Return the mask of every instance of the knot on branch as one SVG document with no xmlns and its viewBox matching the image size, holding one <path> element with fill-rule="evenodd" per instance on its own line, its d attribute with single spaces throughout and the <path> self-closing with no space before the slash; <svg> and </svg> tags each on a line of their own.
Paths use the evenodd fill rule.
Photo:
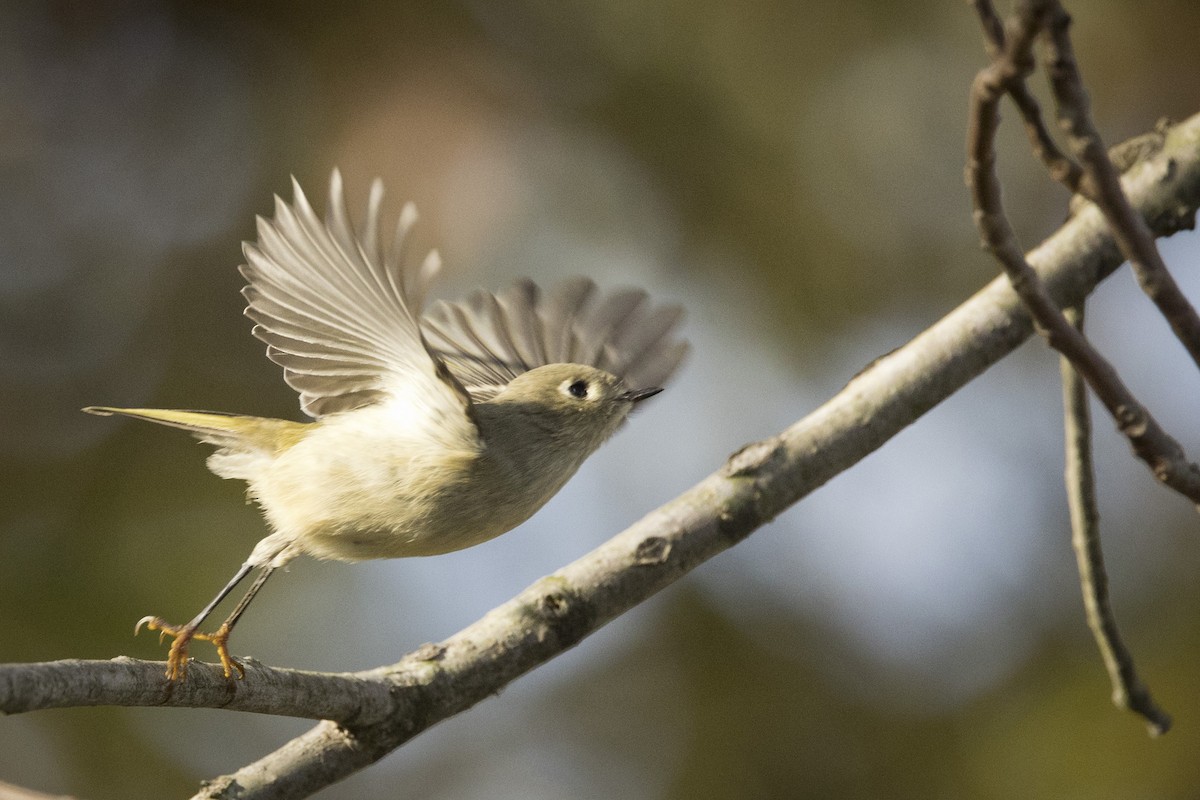
<svg viewBox="0 0 1200 800">
<path fill-rule="evenodd" d="M 418 661 L 433 662 L 440 661 L 445 655 L 447 649 L 445 645 L 432 643 L 425 643 L 418 648 L 411 654 L 410 659 Z"/>
<path fill-rule="evenodd" d="M 1117 407 L 1114 414 L 1118 429 L 1125 435 L 1131 439 L 1144 437 L 1147 431 L 1148 419 L 1144 409 L 1139 405 L 1128 405 L 1122 404 Z"/>
<path fill-rule="evenodd" d="M 595 610 L 593 604 L 577 592 L 565 581 L 559 578 L 548 578 L 533 587 L 536 593 L 524 612 L 532 620 L 538 642 L 552 641 L 564 649 L 575 645 L 595 627 Z"/>
<path fill-rule="evenodd" d="M 667 559 L 671 550 L 671 544 L 667 539 L 657 536 L 651 536 L 642 540 L 635 549 L 634 556 L 634 563 L 641 566 L 649 566 L 661 564 Z"/>
<path fill-rule="evenodd" d="M 749 444 L 737 451 L 729 457 L 723 471 L 726 476 L 731 478 L 754 477 L 780 464 L 786 457 L 786 453 L 778 438 L 773 438 Z"/>
</svg>

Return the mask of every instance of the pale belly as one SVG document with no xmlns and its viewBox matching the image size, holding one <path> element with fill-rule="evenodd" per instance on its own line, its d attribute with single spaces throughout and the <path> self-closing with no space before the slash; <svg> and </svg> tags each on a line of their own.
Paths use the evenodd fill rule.
<svg viewBox="0 0 1200 800">
<path fill-rule="evenodd" d="M 575 470 L 560 470 L 541 479 L 510 467 L 493 463 L 482 449 L 464 450 L 415 446 L 411 442 L 374 436 L 368 441 L 342 436 L 303 441 L 279 457 L 250 483 L 251 491 L 277 534 L 311 557 L 346 561 L 434 555 L 462 549 L 492 539 L 525 521 L 557 491 Z"/>
</svg>

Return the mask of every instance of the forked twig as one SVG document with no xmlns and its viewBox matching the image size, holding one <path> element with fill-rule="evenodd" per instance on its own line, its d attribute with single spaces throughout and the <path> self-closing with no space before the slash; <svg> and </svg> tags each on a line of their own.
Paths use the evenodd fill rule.
<svg viewBox="0 0 1200 800">
<path fill-rule="evenodd" d="M 1024 48 L 1031 42 L 1036 31 L 1025 29 L 1023 25 L 1016 33 L 1022 43 L 1023 53 L 1013 53 L 1014 60 L 1019 59 L 1019 70 L 1007 78 L 1007 92 L 1019 110 L 1034 154 L 1041 159 L 1051 177 L 1063 184 L 1073 193 L 1079 193 L 1084 170 L 1069 156 L 1062 152 L 1046 127 L 1038 104 L 1030 92 L 1024 79 L 1033 69 L 1032 53 Z M 1007 37 L 1003 23 L 996 14 L 989 0 L 974 0 L 985 35 L 985 45 L 989 56 L 994 60 L 1004 57 Z M 1019 17 L 1016 24 L 1022 21 Z"/>
<path fill-rule="evenodd" d="M 1044 65 L 1057 106 L 1059 127 L 1065 132 L 1068 144 L 1082 164 L 1083 176 L 1076 187 L 1069 187 L 1097 205 L 1106 218 L 1122 254 L 1128 259 L 1140 286 L 1159 309 L 1195 363 L 1200 367 L 1200 317 L 1180 289 L 1165 265 L 1148 225 L 1133 209 L 1120 186 L 1120 172 L 1113 163 L 1091 118 L 1089 98 L 1082 81 L 1068 31 L 1071 19 L 1060 3 L 1041 1 L 1030 5 L 1044 8 L 1045 18 L 1042 38 L 1045 45 Z"/>
<path fill-rule="evenodd" d="M 1000 123 L 999 102 L 1008 94 L 1020 110 L 1032 148 L 1054 178 L 1098 204 L 1122 252 L 1134 264 L 1141 284 L 1170 321 L 1173 329 L 1200 366 L 1200 321 L 1167 272 L 1144 220 L 1132 210 L 1120 187 L 1120 174 L 1112 164 L 1089 117 L 1087 100 L 1067 35 L 1069 18 L 1057 0 L 1024 0 L 1008 25 L 1002 24 L 988 0 L 975 0 L 991 62 L 975 76 L 970 99 L 967 178 L 984 247 L 999 261 L 1034 320 L 1036 328 L 1061 355 L 1067 423 L 1067 483 L 1075 546 L 1088 621 L 1114 685 L 1114 703 L 1144 716 L 1155 735 L 1170 729 L 1170 718 L 1156 705 L 1136 673 L 1131 655 L 1121 642 L 1110 605 L 1097 526 L 1084 381 L 1091 387 L 1156 478 L 1196 503 L 1200 503 L 1200 471 L 1122 382 L 1112 365 L 1082 335 L 1082 315 L 1073 321 L 1063 314 L 1025 257 L 1005 213 L 995 166 L 995 135 Z M 1048 63 L 1059 115 L 1079 164 L 1062 152 L 1047 132 L 1039 107 L 1024 82 L 1034 68 L 1033 43 L 1040 36 L 1051 41 Z"/>
<path fill-rule="evenodd" d="M 967 182 L 972 192 L 975 219 L 984 246 L 1001 263 L 1039 330 L 1051 346 L 1070 360 L 1115 420 L 1120 431 L 1128 438 L 1136 455 L 1148 465 L 1157 479 L 1200 505 L 1200 468 L 1188 461 L 1182 447 L 1158 423 L 1121 380 L 1113 367 L 1065 318 L 1026 259 L 1004 210 L 995 164 L 994 138 L 1000 122 L 999 102 L 1016 80 L 1021 82 L 1033 67 L 1031 52 L 1034 39 L 1048 18 L 1047 8 L 1055 2 L 1022 3 L 1023 12 L 1009 29 L 1001 54 L 977 74 L 971 91 L 968 142 Z M 991 7 L 985 0 L 978 0 L 977 5 Z M 1123 238 L 1114 228 L 1114 239 Z"/>
</svg>

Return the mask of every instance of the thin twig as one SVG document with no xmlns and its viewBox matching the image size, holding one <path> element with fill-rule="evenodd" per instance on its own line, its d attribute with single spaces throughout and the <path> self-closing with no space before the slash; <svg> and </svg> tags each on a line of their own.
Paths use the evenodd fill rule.
<svg viewBox="0 0 1200 800">
<path fill-rule="evenodd" d="M 1090 101 L 1081 77 L 1068 31 L 1071 19 L 1058 0 L 1036 0 L 1022 14 L 1045 16 L 1042 36 L 1045 46 L 1044 64 L 1056 103 L 1060 128 L 1064 131 L 1069 146 L 1083 165 L 1083 176 L 1073 188 L 1099 207 L 1113 229 L 1118 246 L 1129 261 L 1141 288 L 1156 305 L 1196 364 L 1200 367 L 1200 317 L 1169 272 L 1157 248 L 1153 235 L 1143 219 L 1134 211 L 1121 189 L 1119 172 L 1111 161 L 1090 113 Z"/>
<path fill-rule="evenodd" d="M 967 177 L 975 210 L 974 217 L 984 246 L 1002 264 L 1016 291 L 1031 312 L 1037 328 L 1052 347 L 1069 359 L 1111 414 L 1121 432 L 1128 438 L 1136 455 L 1147 464 L 1157 479 L 1200 505 L 1200 468 L 1189 462 L 1177 441 L 1167 434 L 1121 380 L 1113 367 L 1066 319 L 1026 259 L 1004 210 L 999 180 L 996 174 L 994 142 L 1000 121 L 999 104 L 1013 79 L 1028 69 L 1032 42 L 1045 18 L 1035 15 L 1045 4 L 1025 4 L 1030 16 L 1021 16 L 1020 23 L 1010 26 L 1003 55 L 981 70 L 973 83 L 970 101 Z"/>
<path fill-rule="evenodd" d="M 1171 717 L 1157 705 L 1137 674 L 1132 655 L 1121 638 L 1109 599 L 1108 585 L 1099 530 L 1099 514 L 1096 499 L 1091 442 L 1091 427 L 1086 385 L 1067 359 L 1061 357 L 1060 366 L 1063 386 L 1065 429 L 1065 479 L 1072 530 L 1072 537 L 1088 626 L 1100 651 L 1112 685 L 1112 698 L 1115 705 L 1139 714 L 1147 720 L 1152 735 L 1162 735 L 1171 727 Z M 1084 313 L 1081 305 L 1066 309 L 1065 313 L 1070 323 L 1082 332 Z"/>
<path fill-rule="evenodd" d="M 1083 170 L 1073 159 L 1061 151 L 1046 127 L 1039 105 L 1029 90 L 1025 79 L 1035 68 L 1030 47 L 1038 29 L 1032 25 L 1038 20 L 1018 16 L 1013 22 L 1017 44 L 1008 61 L 1012 70 L 1003 77 L 1005 88 L 1020 112 L 1031 148 L 1053 178 L 1062 183 L 1073 193 L 1079 193 Z M 990 0 L 974 0 L 985 36 L 985 48 L 992 61 L 1004 61 L 1008 42 L 1003 23 L 995 12 Z"/>
<path fill-rule="evenodd" d="M 977 16 L 979 17 L 985 38 L 984 43 L 987 54 L 993 60 L 1001 55 L 1006 46 L 1006 38 L 1003 21 L 995 11 L 990 0 L 973 0 Z"/>
<path fill-rule="evenodd" d="M 1169 730 L 1170 718 L 1156 705 L 1136 674 L 1132 657 L 1121 641 L 1109 601 L 1098 532 L 1090 449 L 1090 430 L 1084 381 L 1091 385 L 1138 453 L 1162 482 L 1200 503 L 1200 469 L 1187 462 L 1180 445 L 1165 433 L 1122 383 L 1114 370 L 1082 335 L 1082 311 L 1063 316 L 1024 257 L 1003 209 L 995 166 L 994 137 L 999 124 L 999 101 L 1006 92 L 1020 109 L 1033 149 L 1054 177 L 1097 202 L 1128 258 L 1127 241 L 1149 238 L 1120 230 L 1126 216 L 1112 205 L 1113 195 L 1095 190 L 1108 175 L 1116 186 L 1115 194 L 1124 202 L 1119 179 L 1088 117 L 1086 98 L 1066 33 L 1066 16 L 1059 3 L 1046 0 L 1021 3 L 1005 34 L 988 0 L 976 0 L 991 64 L 979 72 L 972 90 L 967 175 L 984 244 L 1000 262 L 1034 317 L 1036 327 L 1063 356 L 1062 363 L 1067 425 L 1067 481 L 1075 547 L 1088 621 L 1112 680 L 1115 704 L 1143 715 L 1155 736 Z M 1085 161 L 1082 168 L 1059 151 L 1045 128 L 1040 110 L 1024 82 L 1033 69 L 1032 43 L 1053 29 L 1055 88 L 1061 118 L 1065 115 L 1082 135 L 1071 138 L 1073 150 Z M 1182 311 L 1170 291 L 1178 292 L 1164 265 L 1161 277 L 1154 269 L 1146 271 L 1177 321 L 1171 323 L 1186 346 L 1191 306 Z M 1154 258 L 1158 258 L 1157 246 L 1149 239 Z M 1149 230 L 1139 216 L 1137 223 Z"/>
</svg>

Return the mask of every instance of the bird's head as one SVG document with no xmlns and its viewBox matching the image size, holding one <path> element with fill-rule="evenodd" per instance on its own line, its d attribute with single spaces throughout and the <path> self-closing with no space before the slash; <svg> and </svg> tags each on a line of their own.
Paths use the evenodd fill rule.
<svg viewBox="0 0 1200 800">
<path fill-rule="evenodd" d="M 620 377 L 603 370 L 582 364 L 550 364 L 533 369 L 516 377 L 488 403 L 498 415 L 511 418 L 513 431 L 523 430 L 525 435 L 543 438 L 548 446 L 574 446 L 591 452 L 613 433 L 627 417 L 637 403 L 658 393 L 660 388 L 629 388 Z"/>
</svg>

